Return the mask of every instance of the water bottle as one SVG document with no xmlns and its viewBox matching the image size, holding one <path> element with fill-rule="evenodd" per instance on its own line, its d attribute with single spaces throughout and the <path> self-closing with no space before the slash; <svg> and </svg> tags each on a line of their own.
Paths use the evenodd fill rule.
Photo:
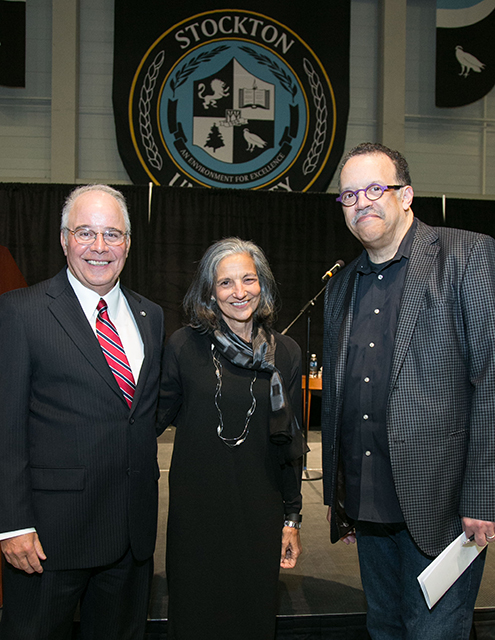
<svg viewBox="0 0 495 640">
<path fill-rule="evenodd" d="M 312 354 L 310 359 L 309 368 L 309 377 L 314 378 L 318 377 L 318 365 L 317 358 L 316 354 Z"/>
</svg>

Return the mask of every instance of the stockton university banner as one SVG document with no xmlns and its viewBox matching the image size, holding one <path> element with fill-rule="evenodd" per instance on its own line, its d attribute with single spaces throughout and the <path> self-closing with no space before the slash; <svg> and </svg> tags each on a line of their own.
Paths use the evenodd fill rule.
<svg viewBox="0 0 495 640">
<path fill-rule="evenodd" d="M 169 3 L 162 0 L 115 0 L 115 30 L 113 103 L 119 153 L 133 183 L 167 186 L 285 190 L 290 191 L 325 191 L 343 153 L 349 102 L 349 22 L 350 0 L 283 2 L 276 0 L 253 0 L 233 3 L 191 0 Z"/>
<path fill-rule="evenodd" d="M 437 107 L 455 107 L 467 105 L 484 97 L 495 86 L 495 48 L 493 42 L 495 27 L 495 0 L 437 0 L 436 94 L 435 103 Z"/>
</svg>

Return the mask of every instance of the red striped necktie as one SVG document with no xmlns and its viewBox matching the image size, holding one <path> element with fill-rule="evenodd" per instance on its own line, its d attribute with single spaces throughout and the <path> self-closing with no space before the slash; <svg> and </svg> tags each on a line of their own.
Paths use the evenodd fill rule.
<svg viewBox="0 0 495 640">
<path fill-rule="evenodd" d="M 102 297 L 97 306 L 96 331 L 98 340 L 108 364 L 113 373 L 120 388 L 130 409 L 135 389 L 135 380 L 119 336 L 117 330 L 110 320 L 107 312 L 108 306 Z"/>
</svg>

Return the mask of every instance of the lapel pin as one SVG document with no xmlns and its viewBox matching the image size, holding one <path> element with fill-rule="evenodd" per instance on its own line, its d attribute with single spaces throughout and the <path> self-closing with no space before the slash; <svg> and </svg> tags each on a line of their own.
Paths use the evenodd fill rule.
<svg viewBox="0 0 495 640">
<path fill-rule="evenodd" d="M 147 315 L 145 311 L 143 309 L 141 312 L 140 310 L 140 315 L 144 317 Z"/>
</svg>

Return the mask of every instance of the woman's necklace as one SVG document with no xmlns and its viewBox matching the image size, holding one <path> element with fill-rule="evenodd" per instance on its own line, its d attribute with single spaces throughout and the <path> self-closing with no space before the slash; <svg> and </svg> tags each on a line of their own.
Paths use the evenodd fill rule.
<svg viewBox="0 0 495 640">
<path fill-rule="evenodd" d="M 249 422 L 256 408 L 256 399 L 253 393 L 253 386 L 257 378 L 257 373 L 255 372 L 250 384 L 250 392 L 252 400 L 251 406 L 246 414 L 244 429 L 238 437 L 232 438 L 223 437 L 222 434 L 224 427 L 222 410 L 219 405 L 219 401 L 221 397 L 222 381 L 222 365 L 216 354 L 215 346 L 211 344 L 213 364 L 214 364 L 217 381 L 215 396 L 215 403 L 219 416 L 219 423 L 217 427 L 217 434 L 222 441 L 228 446 L 232 448 L 241 444 L 246 440 L 249 432 Z"/>
</svg>

